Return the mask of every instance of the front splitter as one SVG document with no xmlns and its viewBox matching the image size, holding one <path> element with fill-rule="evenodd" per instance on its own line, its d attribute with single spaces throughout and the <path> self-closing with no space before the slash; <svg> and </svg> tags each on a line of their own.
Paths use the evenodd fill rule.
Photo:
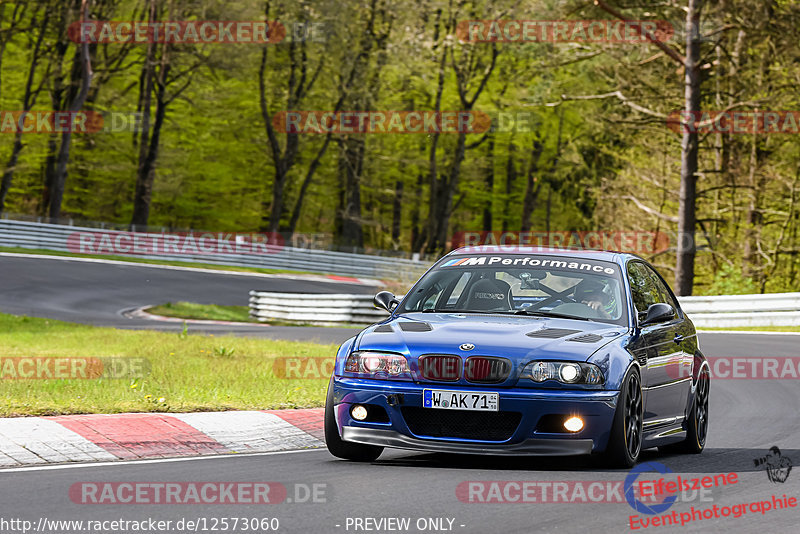
<svg viewBox="0 0 800 534">
<path fill-rule="evenodd" d="M 391 430 L 344 426 L 342 430 L 342 440 L 347 441 L 378 446 L 422 451 L 467 454 L 554 456 L 577 455 L 588 454 L 592 452 L 593 443 L 592 439 L 530 439 L 517 443 L 503 443 L 491 444 L 429 440 L 410 437 Z"/>
</svg>

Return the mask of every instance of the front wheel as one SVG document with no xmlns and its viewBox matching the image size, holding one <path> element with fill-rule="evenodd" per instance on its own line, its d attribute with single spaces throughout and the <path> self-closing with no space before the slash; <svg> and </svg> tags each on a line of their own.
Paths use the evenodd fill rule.
<svg viewBox="0 0 800 534">
<path fill-rule="evenodd" d="M 333 390 L 333 379 L 332 377 L 328 387 L 324 416 L 324 431 L 326 444 L 327 448 L 332 455 L 336 457 L 352 461 L 369 462 L 378 458 L 383 451 L 383 447 L 347 442 L 341 439 L 335 417 L 334 413 Z"/>
<path fill-rule="evenodd" d="M 608 445 L 605 454 L 606 463 L 613 467 L 629 468 L 635 465 L 641 452 L 642 440 L 643 406 L 641 382 L 639 372 L 635 367 L 631 367 L 622 384 Z"/>
</svg>

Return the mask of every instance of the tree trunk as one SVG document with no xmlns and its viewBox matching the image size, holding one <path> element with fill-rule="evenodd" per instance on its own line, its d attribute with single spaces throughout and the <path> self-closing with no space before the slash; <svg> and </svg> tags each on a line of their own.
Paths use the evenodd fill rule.
<svg viewBox="0 0 800 534">
<path fill-rule="evenodd" d="M 70 10 L 74 8 L 79 8 L 79 4 L 71 2 L 65 2 L 62 7 L 56 27 L 58 38 L 54 46 L 54 53 L 50 57 L 50 64 L 53 68 L 52 78 L 53 82 L 51 93 L 51 106 L 54 111 L 61 111 L 67 109 L 76 92 L 73 84 L 65 85 L 63 75 L 63 62 L 70 45 L 70 41 L 67 34 Z M 44 165 L 44 176 L 42 196 L 39 210 L 42 215 L 49 215 L 53 191 L 56 179 L 55 175 L 59 149 L 59 134 L 52 133 L 48 137 L 47 154 Z M 73 61 L 73 71 L 78 56 L 77 54 Z M 73 73 L 72 82 L 78 79 Z"/>
<path fill-rule="evenodd" d="M 391 239 L 393 247 L 399 246 L 399 241 L 401 229 L 402 217 L 402 205 L 404 184 L 402 180 L 397 180 L 395 186 L 395 192 L 393 200 L 392 221 Z"/>
<path fill-rule="evenodd" d="M 535 208 L 542 182 L 538 180 L 538 165 L 544 146 L 542 142 L 538 139 L 534 139 L 531 154 L 531 160 L 527 175 L 527 181 L 525 194 L 523 200 L 521 228 L 522 233 L 531 231 L 531 217 Z"/>
<path fill-rule="evenodd" d="M 339 171 L 343 173 L 342 182 L 344 189 L 342 197 L 343 203 L 341 207 L 341 226 L 340 243 L 344 246 L 362 249 L 364 245 L 363 237 L 360 184 L 365 148 L 363 139 L 349 137 L 340 141 Z"/>
<path fill-rule="evenodd" d="M 140 92 L 138 109 L 142 114 L 142 125 L 139 140 L 139 150 L 136 182 L 134 196 L 134 205 L 131 225 L 146 225 L 149 214 L 149 206 L 142 206 L 143 202 L 149 202 L 149 196 L 144 190 L 148 178 L 146 164 L 147 157 L 150 146 L 150 134 L 151 106 L 155 72 L 156 50 L 156 43 L 149 42 L 147 48 L 145 59 L 140 77 Z M 153 24 L 157 19 L 156 0 L 149 0 L 148 21 Z"/>
<path fill-rule="evenodd" d="M 69 159 L 72 135 L 71 128 L 62 134 L 61 144 L 56 162 L 52 194 L 50 199 L 49 214 L 50 219 L 58 219 L 61 215 L 62 204 L 67 174 L 67 166 Z M 82 109 L 88 96 L 93 74 L 88 41 L 80 45 L 80 50 L 76 53 L 71 76 L 77 76 L 79 72 L 82 73 L 80 90 L 73 100 L 69 108 L 70 112 L 75 113 Z M 82 0 L 81 13 L 81 20 L 89 20 L 89 8 L 90 0 Z"/>
<path fill-rule="evenodd" d="M 49 8 L 46 8 L 42 20 L 34 49 L 32 53 L 24 94 L 22 101 L 22 110 L 29 110 L 35 101 L 35 94 L 33 90 L 33 83 L 42 43 L 45 35 L 50 13 Z M 19 155 L 23 148 L 22 137 L 22 132 L 19 127 L 15 133 L 11 156 L 6 164 L 0 185 L 0 214 L 4 213 L 6 199 L 11 186 L 18 161 Z"/>
<path fill-rule="evenodd" d="M 460 168 L 465 156 L 466 144 L 466 133 L 459 131 L 455 152 L 448 177 L 442 188 L 441 193 L 439 218 L 437 228 L 437 233 L 434 240 L 435 250 L 443 250 L 446 244 L 450 218 L 454 209 L 453 206 L 453 200 L 458 187 L 460 175 Z"/>
<path fill-rule="evenodd" d="M 415 253 L 421 251 L 424 245 L 424 232 L 422 232 L 419 224 L 420 214 L 420 207 L 423 201 L 423 185 L 426 178 L 421 172 L 417 177 L 414 201 L 412 207 L 410 218 L 411 229 L 410 244 L 411 251 Z"/>
<path fill-rule="evenodd" d="M 159 80 L 156 98 L 156 113 L 152 131 L 143 160 L 140 162 L 134 203 L 134 209 L 131 224 L 138 226 L 148 226 L 152 197 L 152 190 L 155 179 L 156 164 L 160 143 L 160 134 L 166 114 L 166 76 L 169 70 L 169 65 L 163 65 L 160 74 L 164 76 Z"/>
<path fill-rule="evenodd" d="M 303 181 L 293 210 L 288 229 L 289 235 L 294 234 L 300 217 L 301 211 L 307 191 L 326 151 L 332 136 L 328 134 L 322 146 L 309 166 L 305 177 Z M 285 183 L 285 175 L 284 180 Z"/>
<path fill-rule="evenodd" d="M 509 206 L 511 202 L 513 186 L 516 181 L 517 173 L 515 158 L 516 145 L 514 144 L 513 139 L 509 141 L 508 150 L 508 158 L 506 164 L 505 198 L 506 199 L 506 203 L 503 217 L 502 232 L 508 232 L 510 225 L 510 219 Z"/>
<path fill-rule="evenodd" d="M 694 267 L 696 252 L 696 187 L 698 164 L 698 136 L 695 127 L 685 129 L 682 137 L 681 154 L 681 176 L 679 196 L 677 258 L 675 277 L 675 290 L 678 295 L 687 296 L 692 294 L 694 277 Z M 701 94 L 701 85 L 699 65 L 700 57 L 700 37 L 698 32 L 702 0 L 688 0 L 686 23 L 685 88 L 685 110 L 694 121 L 699 117 Z"/>
<path fill-rule="evenodd" d="M 494 177 L 494 138 L 491 134 L 488 139 L 487 150 L 486 185 L 487 196 L 483 213 L 483 231 L 492 232 L 493 218 Z"/>
<path fill-rule="evenodd" d="M 0 101 L 2 101 L 2 69 L 4 54 L 8 43 L 18 30 L 17 26 L 23 19 L 27 8 L 29 4 L 26 2 L 18 2 L 14 2 L 13 10 L 8 21 L 5 20 L 5 4 L 0 7 L 0 27 L 3 27 L 4 32 L 0 32 Z"/>
</svg>

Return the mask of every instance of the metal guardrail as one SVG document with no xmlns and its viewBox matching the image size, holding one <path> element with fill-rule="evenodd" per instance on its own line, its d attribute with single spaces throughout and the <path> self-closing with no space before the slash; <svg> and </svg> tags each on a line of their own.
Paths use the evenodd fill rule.
<svg viewBox="0 0 800 534">
<path fill-rule="evenodd" d="M 202 263 L 233 266 L 310 272 L 388 280 L 414 281 L 429 267 L 428 263 L 409 259 L 280 246 L 269 246 L 269 253 L 263 254 L 187 253 L 132 253 L 126 254 L 116 252 L 112 255 L 169 261 Z M 79 233 L 86 232 L 97 236 L 108 235 L 112 241 L 122 235 L 156 238 L 165 234 L 122 232 L 115 230 L 4 219 L 0 219 L 0 246 L 67 252 L 74 252 L 68 245 L 68 239 L 72 243 L 77 242 Z"/>
<path fill-rule="evenodd" d="M 389 313 L 374 307 L 372 297 L 361 295 L 315 295 L 250 291 L 250 316 L 262 322 L 278 320 L 326 325 L 347 323 L 361 325 L 373 324 L 387 317 Z M 800 326 L 800 293 L 717 296 L 679 297 L 681 306 L 697 327 L 733 327 Z"/>
<path fill-rule="evenodd" d="M 346 324 L 369 325 L 380 321 L 388 316 L 388 312 L 374 307 L 372 296 L 366 295 L 338 294 L 306 294 L 251 291 L 249 303 L 251 317 L 261 322 L 276 321 L 285 321 L 293 323 L 311 323 L 317 325 L 331 325 Z"/>
<path fill-rule="evenodd" d="M 209 254 L 167 253 L 126 254 L 131 257 L 160 260 L 326 273 L 339 275 L 413 282 L 429 267 L 428 263 L 401 258 L 288 247 L 272 247 L 269 254 Z M 800 326 L 800 293 L 777 294 L 679 297 L 681 305 L 698 327 Z M 260 291 L 251 293 L 251 314 L 260 320 L 279 320 L 309 322 L 317 324 L 371 324 L 386 316 L 385 312 L 374 308 L 371 297 L 346 295 L 304 296 L 296 294 L 283 294 L 252 306 L 254 297 L 258 302 Z M 71 252 L 68 240 L 83 232 L 107 236 L 111 239 L 130 232 L 86 226 L 78 226 L 9 219 L 0 217 L 0 246 L 40 250 Z M 137 233 L 138 236 L 160 237 L 164 235 L 157 233 Z"/>
<path fill-rule="evenodd" d="M 778 293 L 768 294 L 678 297 L 681 306 L 697 327 L 717 327 L 721 328 L 742 327 L 789 326 L 800 326 L 800 293 Z"/>
</svg>

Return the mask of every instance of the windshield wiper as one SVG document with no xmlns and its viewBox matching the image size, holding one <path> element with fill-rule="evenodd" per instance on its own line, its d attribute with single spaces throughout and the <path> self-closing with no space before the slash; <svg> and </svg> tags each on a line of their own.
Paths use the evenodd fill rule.
<svg viewBox="0 0 800 534">
<path fill-rule="evenodd" d="M 583 317 L 557 313 L 553 312 L 538 311 L 534 311 L 523 309 L 521 309 L 514 312 L 515 315 L 537 316 L 542 317 L 548 317 L 569 319 L 589 321 L 596 322 L 595 320 L 587 317 Z"/>
<path fill-rule="evenodd" d="M 420 311 L 423 313 L 463 313 L 486 314 L 507 314 L 512 313 L 507 311 L 497 311 L 475 310 L 451 309 L 440 309 L 430 308 Z"/>
</svg>

